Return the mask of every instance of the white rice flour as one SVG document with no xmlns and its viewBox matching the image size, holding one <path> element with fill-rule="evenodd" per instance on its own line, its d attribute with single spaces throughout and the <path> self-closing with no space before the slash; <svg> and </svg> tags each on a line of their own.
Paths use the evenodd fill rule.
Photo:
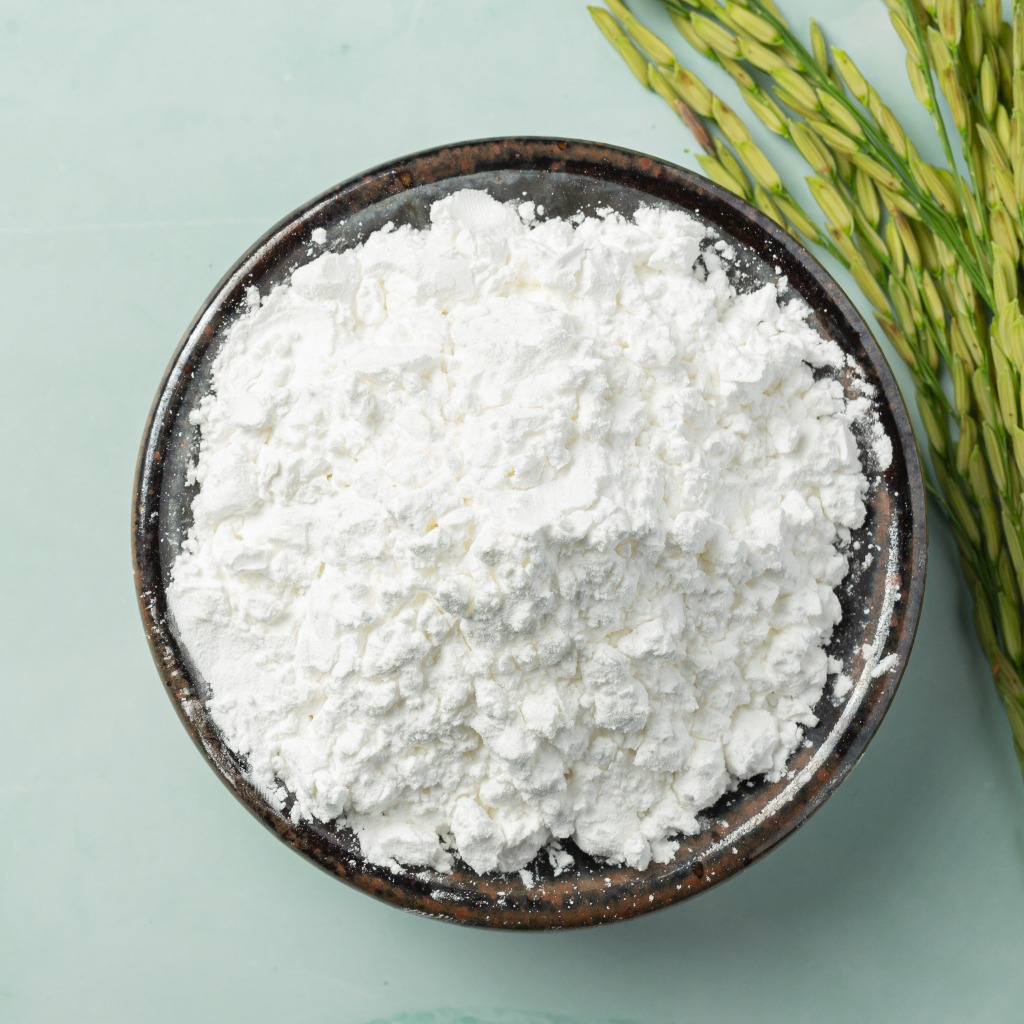
<svg viewBox="0 0 1024 1024">
<path fill-rule="evenodd" d="M 317 257 L 240 318 L 214 362 L 214 389 L 194 417 L 201 430 L 193 527 L 174 567 L 168 602 L 178 634 L 213 693 L 208 708 L 230 747 L 247 759 L 253 781 L 282 805 L 293 795 L 293 817 L 352 825 L 369 861 L 451 869 L 454 851 L 476 871 L 520 869 L 553 840 L 569 837 L 590 854 L 636 868 L 672 857 L 679 834 L 697 831 L 698 813 L 749 776 L 780 777 L 822 694 L 830 666 L 823 648 L 841 614 L 835 590 L 848 569 L 841 545 L 865 518 L 865 479 L 842 387 L 813 369 L 842 366 L 842 352 L 805 325 L 803 307 L 781 303 L 775 285 L 739 296 L 726 279 L 722 243 L 700 256 L 707 229 L 683 213 L 643 208 L 632 221 L 613 215 L 538 222 L 532 204 L 502 205 L 484 193 L 464 191 L 433 205 L 430 230 L 384 229 L 355 250 Z"/>
</svg>

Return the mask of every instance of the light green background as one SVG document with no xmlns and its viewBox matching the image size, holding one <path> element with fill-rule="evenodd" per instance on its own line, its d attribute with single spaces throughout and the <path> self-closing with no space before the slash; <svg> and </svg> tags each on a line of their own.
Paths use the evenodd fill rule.
<svg viewBox="0 0 1024 1024">
<path fill-rule="evenodd" d="M 612 1021 L 1020 1021 L 1024 1016 L 1024 796 L 1003 718 L 973 637 L 946 527 L 933 516 L 929 589 L 914 658 L 889 716 L 858 769 L 814 820 L 766 860 L 702 899 L 629 924 L 556 935 L 483 934 L 418 919 L 375 902 L 312 868 L 254 822 L 211 772 L 180 726 L 149 658 L 134 600 L 129 553 L 129 511 L 135 455 L 150 401 L 180 334 L 220 274 L 271 223 L 327 186 L 396 155 L 458 139 L 521 133 L 599 139 L 695 166 L 688 135 L 659 100 L 643 93 L 594 30 L 579 0 L 170 3 L 0 1 L 0 248 L 2 508 L 0 535 L 0 1021 L 448 1021 L 438 1008 L 464 1010 L 467 1021 Z M 817 15 L 892 98 L 895 110 L 921 126 L 880 1 L 818 6 Z M 801 23 L 814 4 L 781 0 Z M 652 0 L 636 0 L 636 8 L 662 22 Z"/>
</svg>

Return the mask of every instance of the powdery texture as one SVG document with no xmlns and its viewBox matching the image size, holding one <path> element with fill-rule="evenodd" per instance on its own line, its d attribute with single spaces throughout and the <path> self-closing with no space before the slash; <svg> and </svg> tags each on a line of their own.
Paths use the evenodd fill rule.
<svg viewBox="0 0 1024 1024">
<path fill-rule="evenodd" d="M 587 853 L 638 868 L 673 856 L 677 834 L 699 831 L 698 813 L 749 776 L 780 777 L 827 682 L 825 644 L 842 613 L 835 592 L 848 567 L 841 544 L 864 519 L 866 484 L 841 385 L 813 368 L 842 366 L 841 351 L 809 328 L 798 304 L 780 305 L 776 286 L 737 296 L 713 247 L 703 226 L 680 212 L 642 208 L 631 222 L 615 215 L 536 222 L 532 205 L 503 206 L 484 193 L 465 191 L 433 205 L 430 230 L 384 229 L 357 249 L 315 258 L 236 324 L 214 363 L 214 390 L 195 415 L 201 432 L 193 526 L 175 565 L 168 603 L 180 637 L 213 693 L 208 708 L 230 747 L 247 758 L 253 780 L 299 818 L 349 823 L 369 861 L 451 868 L 454 850 L 476 871 L 519 870 L 554 839 L 570 837 Z"/>
</svg>

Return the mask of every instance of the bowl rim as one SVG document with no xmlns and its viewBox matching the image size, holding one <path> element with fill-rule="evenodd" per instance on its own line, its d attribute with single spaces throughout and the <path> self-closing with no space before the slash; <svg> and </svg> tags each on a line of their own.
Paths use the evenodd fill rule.
<svg viewBox="0 0 1024 1024">
<path fill-rule="evenodd" d="M 318 867 L 375 897 L 414 912 L 454 923 L 532 930 L 580 927 L 623 920 L 668 906 L 720 884 L 788 838 L 813 815 L 855 766 L 888 710 L 910 656 L 920 617 L 927 565 L 927 513 L 921 461 L 908 412 L 889 363 L 854 304 L 817 259 L 795 239 L 749 203 L 701 175 L 664 160 L 619 147 L 581 140 L 529 136 L 472 140 L 435 147 L 386 162 L 327 189 L 277 222 L 239 257 L 207 296 L 173 352 L 148 414 L 135 470 L 131 534 L 136 593 L 148 643 L 164 687 L 189 735 L 224 784 L 259 821 Z M 481 876 L 473 893 L 446 891 L 443 874 L 420 886 L 338 849 L 325 828 L 291 822 L 251 784 L 210 722 L 164 614 L 161 562 L 157 556 L 164 453 L 194 356 L 213 338 L 213 322 L 255 269 L 298 231 L 307 232 L 318 213 L 343 198 L 370 194 L 375 202 L 409 189 L 478 171 L 560 171 L 616 180 L 653 193 L 652 181 L 666 192 L 696 193 L 720 206 L 767 238 L 774 256 L 779 250 L 826 294 L 841 319 L 865 351 L 895 424 L 894 455 L 904 462 L 909 485 L 905 571 L 908 579 L 888 649 L 897 656 L 895 668 L 870 684 L 875 696 L 866 715 L 852 717 L 839 737 L 842 748 L 827 772 L 821 768 L 795 791 L 797 813 L 763 834 L 746 833 L 736 844 L 689 864 L 672 886 L 645 887 L 638 872 L 632 882 L 618 883 L 624 869 L 608 869 L 618 880 L 598 901 L 575 900 L 563 893 L 547 902 L 542 892 L 530 912 L 506 904 L 507 877 L 493 884 L 490 876 Z"/>
</svg>

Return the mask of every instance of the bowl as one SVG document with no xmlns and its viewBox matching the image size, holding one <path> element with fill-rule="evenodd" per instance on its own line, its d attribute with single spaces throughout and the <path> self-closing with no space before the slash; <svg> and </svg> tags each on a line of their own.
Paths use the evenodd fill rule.
<svg viewBox="0 0 1024 1024">
<path fill-rule="evenodd" d="M 402 908 L 445 921 L 514 929 L 568 928 L 624 919 L 668 906 L 719 884 L 771 850 L 803 824 L 849 774 L 887 711 L 910 653 L 923 597 L 926 551 L 925 499 L 921 468 L 904 402 L 885 358 L 852 303 L 818 262 L 790 236 L 746 202 L 699 175 L 647 156 L 595 143 L 536 138 L 471 141 L 423 152 L 386 164 L 332 188 L 275 225 L 225 274 L 184 334 L 164 376 L 147 422 L 137 467 L 132 528 L 135 576 L 143 623 L 160 675 L 186 729 L 211 765 L 245 807 L 298 853 L 352 886 Z M 825 693 L 815 710 L 820 720 L 789 760 L 787 775 L 775 783 L 761 778 L 726 795 L 704 814 L 705 830 L 683 840 L 673 861 L 639 870 L 606 865 L 567 844 L 576 864 L 557 876 L 543 854 L 531 865 L 532 885 L 517 873 L 479 875 L 463 865 L 448 875 L 421 869 L 393 870 L 364 861 L 351 830 L 309 822 L 294 823 L 247 780 L 244 762 L 226 746 L 206 709 L 207 688 L 168 623 L 165 595 L 172 565 L 188 529 L 193 489 L 186 472 L 199 440 L 188 416 L 210 387 L 211 363 L 229 328 L 246 307 L 246 289 L 255 284 L 263 295 L 314 256 L 308 244 L 313 229 L 324 229 L 329 249 L 352 247 L 389 222 L 425 227 L 432 202 L 461 188 L 485 189 L 500 200 L 529 198 L 544 206 L 548 217 L 609 207 L 629 216 L 643 203 L 686 210 L 706 222 L 741 254 L 730 271 L 740 291 L 785 274 L 790 291 L 808 303 L 812 326 L 841 346 L 878 393 L 879 418 L 893 445 L 893 461 L 870 493 L 867 520 L 854 539 L 874 546 L 874 559 L 849 574 L 839 594 L 844 614 L 828 648 L 855 684 L 841 701 Z M 853 398 L 851 375 L 840 377 Z"/>
</svg>

